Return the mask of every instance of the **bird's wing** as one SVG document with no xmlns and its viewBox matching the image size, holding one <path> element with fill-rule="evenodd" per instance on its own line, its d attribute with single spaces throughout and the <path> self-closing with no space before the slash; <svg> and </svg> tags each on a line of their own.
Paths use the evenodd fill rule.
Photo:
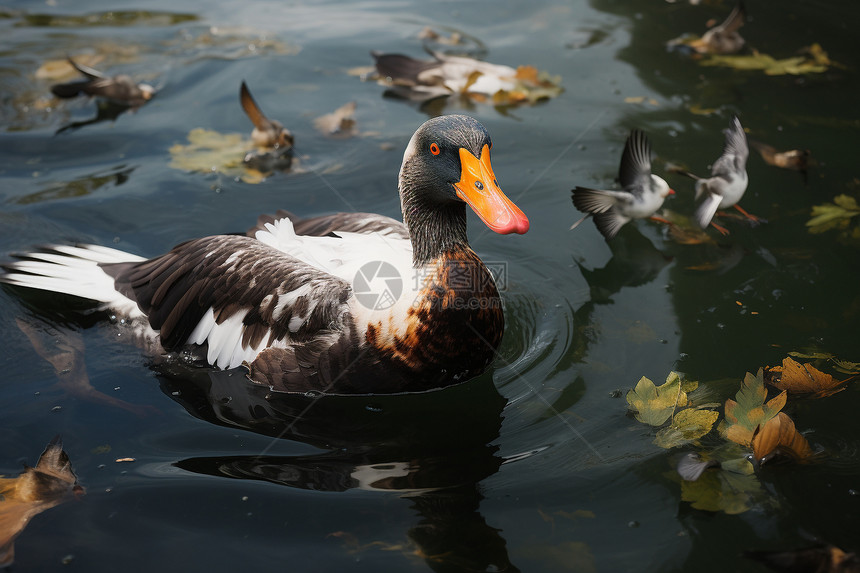
<svg viewBox="0 0 860 573">
<path fill-rule="evenodd" d="M 634 200 L 631 194 L 623 191 L 617 191 L 599 190 L 582 187 L 576 187 L 572 192 L 572 199 L 575 206 L 581 212 L 594 214 L 607 212 L 615 205 L 630 203 Z"/>
<path fill-rule="evenodd" d="M 319 333 L 341 327 L 348 311 L 347 300 L 351 293 L 350 283 L 253 238 L 235 235 L 222 235 L 185 242 L 164 255 L 141 262 L 105 264 L 102 269 L 114 278 L 115 288 L 125 296 L 135 301 L 148 318 L 153 329 L 158 330 L 165 350 L 177 350 L 188 344 L 208 344 L 209 362 L 223 368 L 234 367 L 251 360 L 265 347 L 310 339 Z"/>
<path fill-rule="evenodd" d="M 255 101 L 247 87 L 245 82 L 243 81 L 240 88 L 240 102 L 243 109 L 257 129 L 263 130 L 267 129 L 270 124 L 269 120 L 263 113 Z"/>
<path fill-rule="evenodd" d="M 394 84 L 404 86 L 428 85 L 427 71 L 439 68 L 442 64 L 438 61 L 425 61 L 416 59 L 400 54 L 383 54 L 375 51 L 370 53 L 374 58 L 377 71 L 380 76 L 391 79 Z M 429 83 L 441 83 L 441 78 L 436 78 Z"/>
<path fill-rule="evenodd" d="M 105 79 L 109 77 L 95 69 L 76 62 L 70 57 L 68 57 L 68 62 L 80 73 L 92 80 L 99 79 Z"/>
<path fill-rule="evenodd" d="M 373 213 L 339 213 L 304 219 L 284 210 L 278 210 L 274 215 L 264 214 L 258 218 L 257 225 L 248 230 L 247 236 L 255 236 L 257 232 L 266 229 L 266 224 L 285 218 L 292 221 L 296 235 L 317 236 L 333 236 L 340 232 L 347 232 L 363 234 L 376 234 L 405 239 L 409 238 L 408 231 L 402 222 L 386 216 Z"/>
<path fill-rule="evenodd" d="M 615 210 L 611 210 L 606 212 L 593 214 L 593 218 L 596 226 L 599 231 L 607 240 L 612 239 L 629 220 L 629 219 L 623 216 Z"/>
<path fill-rule="evenodd" d="M 633 129 L 626 142 L 619 169 L 619 182 L 625 190 L 634 188 L 643 189 L 650 185 L 651 165 L 651 148 L 647 137 L 642 131 Z"/>
<path fill-rule="evenodd" d="M 749 153 L 749 149 L 745 133 L 741 124 L 737 117 L 733 117 L 730 127 L 724 130 L 725 138 L 725 144 L 722 154 L 712 166 L 712 175 L 731 180 L 739 173 L 745 170 L 746 163 Z"/>
<path fill-rule="evenodd" d="M 730 34 L 736 32 L 745 22 L 745 17 L 746 15 L 745 6 L 742 0 L 738 2 L 738 3 L 727 17 L 718 27 L 725 33 Z"/>
</svg>

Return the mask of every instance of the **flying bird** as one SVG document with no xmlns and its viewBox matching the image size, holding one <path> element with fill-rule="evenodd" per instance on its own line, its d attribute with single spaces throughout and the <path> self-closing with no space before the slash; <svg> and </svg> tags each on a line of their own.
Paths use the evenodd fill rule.
<svg viewBox="0 0 860 573">
<path fill-rule="evenodd" d="M 491 138 L 483 126 L 470 116 L 452 115 L 430 119 L 417 129 L 406 148 L 398 179 L 403 222 L 372 213 L 343 213 L 302 220 L 288 214 L 264 218 L 250 235 L 218 235 L 183 242 L 166 254 L 149 259 L 100 245 L 50 245 L 5 264 L 0 282 L 82 297 L 136 327 L 135 333 L 165 353 L 187 351 L 221 370 L 245 366 L 247 378 L 273 390 L 293 392 L 366 393 L 417 391 L 454 384 L 482 371 L 495 357 L 504 329 L 504 312 L 493 276 L 469 245 L 466 229 L 467 204 L 492 231 L 502 234 L 527 232 L 529 219 L 500 189 L 490 161 Z"/>
<path fill-rule="evenodd" d="M 745 133 L 739 120 L 736 116 L 731 119 L 729 128 L 723 130 L 725 137 L 725 144 L 722 154 L 714 163 L 711 169 L 711 178 L 702 178 L 682 169 L 676 171 L 695 180 L 696 199 L 699 203 L 694 214 L 694 218 L 701 228 L 705 229 L 709 224 L 726 236 L 729 230 L 712 222 L 713 217 L 719 209 L 724 209 L 732 206 L 754 224 L 766 221 L 747 212 L 737 204 L 743 196 L 748 186 L 748 177 L 746 166 L 749 150 Z"/>
<path fill-rule="evenodd" d="M 576 186 L 572 191 L 572 200 L 577 209 L 587 214 L 570 228 L 575 228 L 587 218 L 592 217 L 598 229 L 607 240 L 612 239 L 626 223 L 634 219 L 649 218 L 653 220 L 669 224 L 667 220 L 654 216 L 655 212 L 660 209 L 666 197 L 675 193 L 663 179 L 651 173 L 651 149 L 649 141 L 644 132 L 634 129 L 630 134 L 625 145 L 620 165 L 618 179 L 622 187 L 621 191 L 599 190 Z"/>
<path fill-rule="evenodd" d="M 809 167 L 816 164 L 809 150 L 801 149 L 795 149 L 780 151 L 768 144 L 753 140 L 748 140 L 749 144 L 758 151 L 766 163 L 770 165 L 785 169 L 794 170 L 800 172 L 805 183 L 807 180 L 807 172 Z"/>
<path fill-rule="evenodd" d="M 135 83 L 129 75 L 108 76 L 90 67 L 75 62 L 72 58 L 68 58 L 69 63 L 87 79 L 54 85 L 50 88 L 54 95 L 61 98 L 72 98 L 81 94 L 85 94 L 92 97 L 99 97 L 134 108 L 142 106 L 156 94 L 155 88 L 145 83 Z"/>
</svg>

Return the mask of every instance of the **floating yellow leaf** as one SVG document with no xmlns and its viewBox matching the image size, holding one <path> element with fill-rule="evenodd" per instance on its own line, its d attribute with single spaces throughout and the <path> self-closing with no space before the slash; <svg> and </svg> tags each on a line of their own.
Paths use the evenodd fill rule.
<svg viewBox="0 0 860 573">
<path fill-rule="evenodd" d="M 718 417 L 718 412 L 705 409 L 688 408 L 676 412 L 669 426 L 660 430 L 655 437 L 654 443 L 663 448 L 668 449 L 689 443 L 709 433 Z"/>
<path fill-rule="evenodd" d="M 833 203 L 825 203 L 821 205 L 813 206 L 811 215 L 814 217 L 805 223 L 811 233 L 821 233 L 837 227 L 845 228 L 853 217 L 860 215 L 860 207 L 855 199 L 847 195 L 842 194 L 834 198 Z"/>
<path fill-rule="evenodd" d="M 176 169 L 206 173 L 220 173 L 233 177 L 239 178 L 248 183 L 258 183 L 264 179 L 264 174 L 254 170 L 246 169 L 243 160 L 248 150 L 254 147 L 253 143 L 239 134 L 222 134 L 216 131 L 199 128 L 195 128 L 188 133 L 188 145 L 174 144 L 169 150 L 171 157 L 170 166 Z"/>
<path fill-rule="evenodd" d="M 629 405 L 635 412 L 635 416 L 638 421 L 654 426 L 659 426 L 669 419 L 677 406 L 687 406 L 687 395 L 682 389 L 681 380 L 677 372 L 671 372 L 664 384 L 658 387 L 649 379 L 643 376 L 634 388 L 628 392 L 626 398 Z"/>
<path fill-rule="evenodd" d="M 750 55 L 712 55 L 699 61 L 704 66 L 713 66 L 728 67 L 740 70 L 759 70 L 768 75 L 797 75 L 824 72 L 836 64 L 829 59 L 824 51 L 819 45 L 815 44 L 803 50 L 803 55 L 782 59 L 776 59 L 769 55 L 755 51 Z"/>
<path fill-rule="evenodd" d="M 757 427 L 774 417 L 785 405 L 787 397 L 785 390 L 766 403 L 767 393 L 763 379 L 763 370 L 759 369 L 757 376 L 747 373 L 735 400 L 727 399 L 725 405 L 725 416 L 727 425 L 725 432 L 726 438 L 742 445 L 749 445 Z"/>
</svg>

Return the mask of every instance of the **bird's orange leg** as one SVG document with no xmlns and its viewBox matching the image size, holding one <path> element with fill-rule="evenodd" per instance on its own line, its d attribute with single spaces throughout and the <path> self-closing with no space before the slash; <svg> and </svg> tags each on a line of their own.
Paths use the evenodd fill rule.
<svg viewBox="0 0 860 573">
<path fill-rule="evenodd" d="M 665 224 L 672 226 L 674 223 L 664 218 L 656 216 L 650 216 L 649 219 L 653 221 Z"/>
<path fill-rule="evenodd" d="M 711 221 L 710 225 L 713 227 L 724 236 L 727 236 L 729 233 L 728 229 Z"/>
<path fill-rule="evenodd" d="M 751 214 L 745 210 L 736 203 L 733 207 L 737 210 L 749 220 L 753 225 L 757 225 L 761 223 L 767 223 L 767 220 L 757 216 Z"/>
</svg>

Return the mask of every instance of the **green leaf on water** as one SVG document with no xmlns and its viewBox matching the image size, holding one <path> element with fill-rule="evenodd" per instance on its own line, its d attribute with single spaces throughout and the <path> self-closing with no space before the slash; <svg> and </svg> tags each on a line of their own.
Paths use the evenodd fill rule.
<svg viewBox="0 0 860 573">
<path fill-rule="evenodd" d="M 852 218 L 860 215 L 860 207 L 854 198 L 844 194 L 834 197 L 833 203 L 825 203 L 821 205 L 813 206 L 811 215 L 814 217 L 805 223 L 811 233 L 822 233 L 835 228 L 846 228 Z"/>
<path fill-rule="evenodd" d="M 672 423 L 667 427 L 660 430 L 655 437 L 654 443 L 660 447 L 668 449 L 689 443 L 705 435 L 710 432 L 719 415 L 718 412 L 705 409 L 688 408 L 676 412 L 672 419 Z"/>
<path fill-rule="evenodd" d="M 687 395 L 682 389 L 681 377 L 675 372 L 671 372 L 664 384 L 658 387 L 649 379 L 643 376 L 634 388 L 628 392 L 626 398 L 629 405 L 634 411 L 636 419 L 641 422 L 654 426 L 660 426 L 669 419 L 677 406 L 687 406 Z"/>
<path fill-rule="evenodd" d="M 725 405 L 725 438 L 745 446 L 750 445 L 755 429 L 777 415 L 786 403 L 787 395 L 784 391 L 769 401 L 766 401 L 767 393 L 763 378 L 763 370 L 759 369 L 757 376 L 747 373 L 740 389 L 736 395 L 736 400 L 727 399 Z"/>
</svg>

